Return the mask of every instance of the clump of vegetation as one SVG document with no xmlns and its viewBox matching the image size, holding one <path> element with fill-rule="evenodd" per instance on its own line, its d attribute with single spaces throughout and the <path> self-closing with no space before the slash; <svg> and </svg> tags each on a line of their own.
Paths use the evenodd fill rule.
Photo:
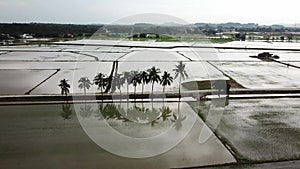
<svg viewBox="0 0 300 169">
<path fill-rule="evenodd" d="M 235 40 L 233 39 L 226 39 L 218 38 L 214 38 L 209 40 L 211 41 L 209 42 L 213 43 L 217 43 L 221 44 L 231 42 Z"/>
<path fill-rule="evenodd" d="M 173 37 L 166 35 L 161 35 L 153 33 L 139 33 L 141 34 L 136 34 L 128 38 L 134 41 L 150 41 L 148 40 L 159 42 L 177 42 L 181 41 Z"/>
</svg>

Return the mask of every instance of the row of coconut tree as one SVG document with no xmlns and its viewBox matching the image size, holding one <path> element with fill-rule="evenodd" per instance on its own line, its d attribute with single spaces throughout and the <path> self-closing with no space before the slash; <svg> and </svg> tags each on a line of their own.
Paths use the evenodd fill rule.
<svg viewBox="0 0 300 169">
<path fill-rule="evenodd" d="M 145 85 L 151 84 L 151 90 L 153 95 L 154 85 L 157 83 L 163 86 L 163 91 L 164 93 L 165 89 L 166 86 L 170 86 L 173 82 L 173 78 L 170 73 L 166 72 L 165 70 L 161 76 L 160 73 L 161 73 L 160 69 L 153 66 L 153 67 L 149 69 L 146 71 L 137 71 L 123 72 L 122 74 L 118 73 L 113 77 L 112 82 L 111 92 L 114 92 L 117 88 L 119 91 L 121 95 L 122 91 L 122 87 L 126 84 L 127 89 L 127 93 L 129 93 L 129 87 L 131 84 L 134 88 L 134 94 L 136 94 L 136 90 L 139 84 L 140 85 L 142 86 L 142 95 L 144 92 Z M 110 78 L 106 75 L 102 73 L 98 73 L 93 80 L 95 85 L 97 86 L 101 93 L 104 93 L 110 81 Z M 79 88 L 83 89 L 86 94 L 86 89 L 90 88 L 92 84 L 88 78 L 84 77 L 79 80 Z"/>
<path fill-rule="evenodd" d="M 117 73 L 113 76 L 108 76 L 103 73 L 98 73 L 94 78 L 92 83 L 88 77 L 83 77 L 78 80 L 80 90 L 81 89 L 84 90 L 84 95 L 90 89 L 92 85 L 96 85 L 101 94 L 106 93 L 110 90 L 111 92 L 115 92 L 118 88 L 121 96 L 122 90 L 121 92 L 122 87 L 126 84 L 127 90 L 127 94 L 129 94 L 129 87 L 131 84 L 134 88 L 134 94 L 136 94 L 136 89 L 140 84 L 142 89 L 141 93 L 143 96 L 145 86 L 151 84 L 151 93 L 153 94 L 154 87 L 156 83 L 161 85 L 163 88 L 163 93 L 165 93 L 165 88 L 172 85 L 174 79 L 179 78 L 179 94 L 180 92 L 180 86 L 182 80 L 188 77 L 188 75 L 185 69 L 185 65 L 181 60 L 177 66 L 176 64 L 173 70 L 175 72 L 175 76 L 173 78 L 170 73 L 166 71 L 163 72 L 158 68 L 154 66 L 149 69 L 142 71 L 128 71 L 121 73 Z M 61 80 L 59 85 L 61 89 L 61 94 L 66 96 L 69 92 L 70 85 L 68 84 L 66 79 Z"/>
</svg>

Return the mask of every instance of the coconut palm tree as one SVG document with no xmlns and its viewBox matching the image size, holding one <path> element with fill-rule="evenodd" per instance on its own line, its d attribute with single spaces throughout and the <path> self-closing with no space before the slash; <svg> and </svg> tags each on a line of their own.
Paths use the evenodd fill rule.
<svg viewBox="0 0 300 169">
<path fill-rule="evenodd" d="M 131 83 L 132 76 L 132 72 L 125 72 L 123 73 L 124 77 L 125 81 L 126 79 L 127 91 L 127 103 L 126 106 L 127 104 L 126 113 L 127 114 L 129 110 L 129 86 Z"/>
<path fill-rule="evenodd" d="M 160 71 L 160 70 L 159 68 L 155 68 L 155 66 L 154 66 L 150 69 L 148 69 L 149 77 L 149 82 L 153 83 L 152 84 L 152 89 L 151 87 L 152 91 L 152 94 L 153 96 L 154 84 L 160 82 L 161 79 L 159 75 Z"/>
<path fill-rule="evenodd" d="M 129 95 L 129 86 L 131 83 L 132 76 L 132 72 L 123 72 L 124 78 L 126 80 L 127 90 L 127 95 Z"/>
<path fill-rule="evenodd" d="M 174 79 L 176 79 L 179 75 L 179 96 L 180 94 L 180 90 L 181 92 L 180 86 L 181 88 L 181 82 L 183 78 L 183 80 L 188 77 L 188 75 L 186 71 L 185 72 L 185 68 L 186 64 L 183 64 L 182 60 L 181 62 L 180 60 L 178 65 L 175 65 L 176 68 L 172 70 L 175 71 L 175 75 Z"/>
<path fill-rule="evenodd" d="M 92 84 L 88 78 L 89 77 L 83 77 L 81 78 L 80 78 L 78 82 L 79 84 L 79 86 L 78 86 L 80 89 L 84 89 L 84 93 L 86 96 L 86 89 L 89 89 Z"/>
<path fill-rule="evenodd" d="M 163 93 L 165 93 L 165 88 L 166 86 L 170 86 L 173 81 L 173 77 L 166 71 L 163 72 L 165 73 L 161 76 L 161 80 L 160 83 L 163 87 Z"/>
<path fill-rule="evenodd" d="M 122 74 L 117 73 L 117 75 L 116 73 L 113 79 L 113 85 L 114 83 L 116 87 L 119 91 L 120 95 L 120 100 L 121 98 L 121 91 L 122 93 L 121 88 L 122 88 L 124 83 L 125 83 L 125 79 Z"/>
<path fill-rule="evenodd" d="M 61 94 L 64 95 L 64 93 L 67 97 L 67 95 L 70 91 L 69 92 L 70 85 L 66 82 L 69 80 L 64 79 L 62 80 L 61 80 L 59 85 L 58 85 L 61 89 Z"/>
<path fill-rule="evenodd" d="M 153 96 L 154 84 L 160 82 L 160 80 L 161 80 L 159 75 L 160 71 L 160 69 L 159 68 L 155 68 L 155 66 L 151 67 L 153 68 L 147 70 L 149 74 L 149 80 L 152 84 L 152 89 L 151 87 L 152 91 L 151 89 L 152 93 L 151 91 L 152 96 L 151 98 L 152 112 L 154 111 L 153 102 Z"/>
<path fill-rule="evenodd" d="M 142 96 L 144 92 L 144 85 L 149 83 L 150 82 L 149 75 L 147 71 L 141 71 L 140 74 L 140 78 L 142 82 Z"/>
<path fill-rule="evenodd" d="M 132 75 L 131 83 L 133 84 L 134 88 L 134 96 L 136 93 L 136 89 L 137 85 L 142 83 L 142 81 L 140 77 L 140 74 L 136 72 L 133 72 L 133 77 Z"/>
<path fill-rule="evenodd" d="M 102 73 L 98 73 L 94 78 L 94 80 L 93 80 L 96 86 L 97 84 L 98 88 L 98 90 L 99 88 L 102 94 L 103 92 L 103 91 L 106 87 L 107 81 L 107 77 L 106 75 Z"/>
<path fill-rule="evenodd" d="M 103 100 L 103 92 L 106 88 L 108 83 L 108 79 L 106 75 L 102 73 L 99 73 L 95 76 L 94 81 L 95 85 L 99 86 L 98 87 L 98 89 L 100 89 L 102 97 L 102 102 Z"/>
<path fill-rule="evenodd" d="M 131 80 L 132 85 L 133 83 L 134 89 L 134 101 L 136 101 L 136 89 L 137 85 L 141 84 L 142 82 L 141 77 L 140 79 L 140 74 L 136 72 L 133 72 L 133 76 Z M 136 102 L 135 103 L 136 105 Z"/>
<path fill-rule="evenodd" d="M 160 83 L 163 87 L 163 93 L 165 93 L 165 88 L 168 84 L 169 87 L 173 81 L 173 77 L 166 71 L 163 72 L 165 73 L 161 76 L 161 80 Z M 163 99 L 163 109 L 164 107 L 164 103 L 165 105 L 164 100 L 164 96 Z"/>
</svg>

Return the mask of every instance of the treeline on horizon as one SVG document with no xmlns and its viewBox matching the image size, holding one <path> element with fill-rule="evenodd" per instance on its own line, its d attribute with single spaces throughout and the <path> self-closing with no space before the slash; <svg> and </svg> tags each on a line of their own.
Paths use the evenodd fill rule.
<svg viewBox="0 0 300 169">
<path fill-rule="evenodd" d="M 130 32 L 135 33 L 149 33 L 170 34 L 170 35 L 187 33 L 192 34 L 198 34 L 202 32 L 208 35 L 217 33 L 218 32 L 236 31 L 239 32 L 276 32 L 280 33 L 287 32 L 300 32 L 300 28 L 294 27 L 295 28 L 287 27 L 280 25 L 274 25 L 268 26 L 251 23 L 247 24 L 235 23 L 224 23 L 220 24 L 202 23 L 198 23 L 191 25 L 156 25 L 139 23 L 134 25 L 95 25 L 97 24 L 91 25 L 67 24 L 41 23 L 0 23 L 0 34 L 8 34 L 14 37 L 18 37 L 23 34 L 29 34 L 34 35 L 34 37 L 42 38 L 55 37 L 62 37 L 66 34 L 72 34 L 75 36 L 81 36 L 83 35 L 88 36 L 92 35 L 96 32 L 101 28 L 104 28 L 99 32 L 120 33 L 126 33 Z M 134 28 L 134 32 L 132 32 L 132 28 Z"/>
<path fill-rule="evenodd" d="M 234 30 L 238 32 L 273 32 L 277 33 L 288 32 L 300 32 L 300 28 L 298 27 L 289 27 L 282 25 L 261 25 L 254 23 L 246 23 L 246 24 L 231 22 L 227 22 L 229 23 L 221 23 L 217 24 L 213 23 L 196 23 L 195 25 L 201 29 L 210 30 L 208 29 L 213 30 L 219 32 L 231 30 Z"/>
<path fill-rule="evenodd" d="M 42 23 L 0 23 L 0 34 L 8 34 L 12 36 L 17 37 L 20 35 L 25 34 L 31 34 L 35 36 L 36 37 L 42 37 L 46 38 L 51 37 L 62 37 L 66 34 L 70 33 L 76 36 L 81 36 L 84 34 L 88 36 L 93 34 L 94 33 L 100 28 L 104 25 L 86 25 L 68 24 L 64 24 Z"/>
</svg>

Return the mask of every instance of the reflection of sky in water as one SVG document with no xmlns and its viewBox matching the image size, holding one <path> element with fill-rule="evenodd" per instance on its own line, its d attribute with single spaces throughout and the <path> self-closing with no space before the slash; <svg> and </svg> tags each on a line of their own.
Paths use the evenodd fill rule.
<svg viewBox="0 0 300 169">
<path fill-rule="evenodd" d="M 24 94 L 40 83 L 42 81 L 55 72 L 57 71 L 55 70 L 9 70 L 5 69 L 7 70 L 0 70 L 0 75 L 1 79 L 0 84 L 0 95 L 9 94 L 20 94 L 20 95 Z"/>
</svg>

